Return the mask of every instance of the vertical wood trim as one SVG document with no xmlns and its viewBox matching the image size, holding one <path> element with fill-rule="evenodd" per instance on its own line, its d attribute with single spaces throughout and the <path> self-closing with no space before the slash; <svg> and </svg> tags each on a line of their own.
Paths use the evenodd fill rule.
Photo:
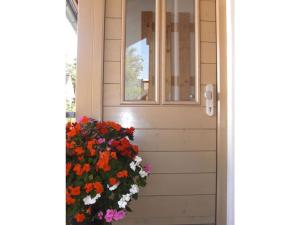
<svg viewBox="0 0 300 225">
<path fill-rule="evenodd" d="M 80 1 L 78 6 L 79 10 L 78 15 L 78 35 L 77 72 L 76 95 L 76 116 L 77 118 L 84 115 L 100 120 L 102 119 L 103 77 L 103 66 L 104 32 L 104 18 L 105 0 L 87 0 L 83 1 Z"/>
<path fill-rule="evenodd" d="M 217 120 L 217 192 L 216 225 L 227 225 L 227 56 L 226 19 L 226 0 L 217 0 L 216 3 L 217 34 L 217 87 L 218 93 Z"/>
</svg>

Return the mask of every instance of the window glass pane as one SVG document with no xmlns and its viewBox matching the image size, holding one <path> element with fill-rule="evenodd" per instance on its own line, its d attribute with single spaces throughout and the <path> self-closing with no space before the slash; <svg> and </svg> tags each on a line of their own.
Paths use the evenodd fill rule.
<svg viewBox="0 0 300 225">
<path fill-rule="evenodd" d="M 124 91 L 125 101 L 155 101 L 155 26 L 155 0 L 126 0 L 126 21 L 125 26 L 126 30 L 125 37 L 125 77 L 125 86 Z"/>
<path fill-rule="evenodd" d="M 165 97 L 167 101 L 195 101 L 195 80 L 195 41 L 194 0 L 166 0 L 166 40 L 165 47 L 166 45 L 165 60 Z"/>
</svg>

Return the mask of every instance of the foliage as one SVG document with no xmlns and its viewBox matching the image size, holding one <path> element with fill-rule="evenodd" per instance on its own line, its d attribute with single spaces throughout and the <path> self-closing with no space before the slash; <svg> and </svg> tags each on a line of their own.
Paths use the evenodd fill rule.
<svg viewBox="0 0 300 225">
<path fill-rule="evenodd" d="M 124 218 L 126 211 L 131 211 L 127 204 L 132 200 L 138 198 L 139 187 L 145 187 L 147 177 L 150 172 L 150 165 L 141 166 L 142 159 L 138 155 L 139 150 L 138 146 L 131 143 L 133 140 L 134 128 L 123 128 L 119 124 L 112 122 L 100 122 L 90 118 L 84 117 L 77 123 L 67 123 L 66 128 L 66 197 L 67 217 L 71 217 L 74 223 L 92 223 L 107 224 Z"/>
<path fill-rule="evenodd" d="M 125 95 L 125 99 L 128 100 L 139 100 L 140 98 L 143 94 L 143 90 L 141 86 L 141 73 L 143 69 L 143 59 L 140 55 L 136 54 L 136 49 L 134 48 L 128 48 L 126 51 L 126 55 L 125 72 L 126 76 L 125 77 L 125 91 L 126 89 Z"/>
</svg>

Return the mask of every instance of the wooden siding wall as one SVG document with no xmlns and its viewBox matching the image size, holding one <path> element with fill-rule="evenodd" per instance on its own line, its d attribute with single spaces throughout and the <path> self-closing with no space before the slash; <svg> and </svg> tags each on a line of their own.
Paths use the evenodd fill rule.
<svg viewBox="0 0 300 225">
<path fill-rule="evenodd" d="M 120 99 L 121 49 L 122 0 L 107 0 L 105 10 L 104 74 L 103 119 L 117 121 L 124 125 L 124 118 L 129 121 L 127 125 L 131 125 L 137 128 L 136 135 L 136 143 L 141 146 L 141 153 L 144 160 L 150 162 L 153 166 L 153 174 L 150 176 L 148 186 L 142 190 L 140 200 L 131 204 L 134 212 L 129 214 L 128 218 L 117 224 L 152 224 L 215 224 L 216 188 L 216 116 L 207 117 L 205 113 L 205 102 L 201 94 L 201 107 L 189 106 L 143 105 L 120 105 Z M 201 30 L 201 93 L 203 92 L 205 84 L 216 84 L 216 17 L 214 0 L 201 0 L 200 6 Z"/>
</svg>

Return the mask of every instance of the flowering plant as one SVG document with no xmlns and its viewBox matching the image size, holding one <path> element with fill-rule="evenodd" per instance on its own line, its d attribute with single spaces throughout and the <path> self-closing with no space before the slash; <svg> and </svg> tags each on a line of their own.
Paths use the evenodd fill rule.
<svg viewBox="0 0 300 225">
<path fill-rule="evenodd" d="M 127 211 L 131 211 L 128 204 L 131 200 L 138 198 L 139 187 L 145 187 L 147 177 L 150 172 L 150 165 L 141 166 L 142 159 L 138 154 L 139 150 L 138 146 L 131 143 L 133 140 L 134 128 L 123 128 L 118 123 L 98 121 L 83 116 L 78 122 L 74 123 L 68 123 L 66 126 L 66 204 L 67 216 L 70 220 L 72 224 L 82 223 L 93 224 L 110 224 L 114 221 L 120 220 L 124 218 Z"/>
</svg>

